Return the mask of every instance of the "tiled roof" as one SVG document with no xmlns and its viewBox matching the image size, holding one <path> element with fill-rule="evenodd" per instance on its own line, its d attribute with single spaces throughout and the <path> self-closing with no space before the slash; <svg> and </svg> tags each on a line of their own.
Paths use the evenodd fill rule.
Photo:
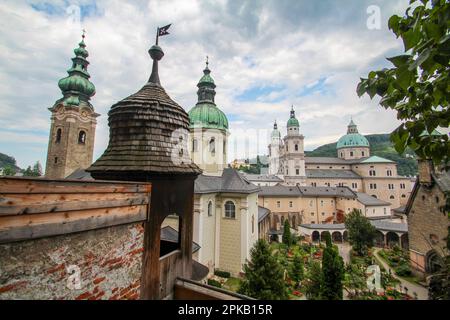
<svg viewBox="0 0 450 320">
<path fill-rule="evenodd" d="M 359 162 L 362 163 L 395 163 L 392 161 L 391 160 L 376 156 L 372 156 L 368 158 L 361 161 Z"/>
<path fill-rule="evenodd" d="M 179 235 L 178 236 L 178 231 L 169 226 L 166 226 L 161 229 L 161 240 L 178 243 Z M 195 242 L 193 242 L 192 245 L 192 253 L 193 253 L 197 252 L 200 248 L 200 246 Z"/>
<path fill-rule="evenodd" d="M 437 172 L 433 173 L 433 178 L 443 193 L 444 192 L 449 192 L 450 190 L 450 173 L 447 171 L 443 172 Z"/>
<path fill-rule="evenodd" d="M 302 196 L 306 197 L 311 196 L 337 197 L 356 198 L 356 194 L 347 187 L 321 187 L 299 186 L 287 186 L 280 185 L 276 186 L 265 186 L 261 187 L 261 191 L 258 195 L 263 196 Z"/>
<path fill-rule="evenodd" d="M 195 188 L 194 192 L 198 194 L 222 192 L 223 193 L 244 193 L 248 194 L 257 192 L 261 189 L 256 186 L 243 177 L 237 170 L 229 168 L 225 168 L 223 172 L 222 176 L 210 176 L 200 175 L 195 181 Z"/>
<path fill-rule="evenodd" d="M 343 164 L 343 165 L 347 164 L 351 164 L 352 163 L 347 160 L 342 159 L 335 157 L 305 157 L 305 163 L 308 164 Z"/>
<path fill-rule="evenodd" d="M 278 185 L 276 186 L 265 186 L 259 187 L 262 189 L 259 193 L 260 196 L 300 196 L 301 194 L 300 190 L 295 186 L 290 186 Z"/>
<path fill-rule="evenodd" d="M 398 223 L 389 221 L 381 220 L 371 220 L 370 222 L 377 230 L 397 232 L 408 232 L 408 227 L 407 223 Z M 303 224 L 299 226 L 309 229 L 324 230 L 345 230 L 345 224 Z"/>
<path fill-rule="evenodd" d="M 256 181 L 275 182 L 283 182 L 283 180 L 277 176 L 275 175 L 267 175 L 249 174 L 243 173 L 243 174 L 247 180 L 252 181 Z"/>
<path fill-rule="evenodd" d="M 306 174 L 307 178 L 329 178 L 350 179 L 361 179 L 361 176 L 356 173 L 355 172 L 350 170 L 328 169 L 306 169 Z"/>
<path fill-rule="evenodd" d="M 357 197 L 358 201 L 366 206 L 386 206 L 391 205 L 391 203 L 384 201 L 383 201 L 365 193 L 357 192 Z"/>
</svg>

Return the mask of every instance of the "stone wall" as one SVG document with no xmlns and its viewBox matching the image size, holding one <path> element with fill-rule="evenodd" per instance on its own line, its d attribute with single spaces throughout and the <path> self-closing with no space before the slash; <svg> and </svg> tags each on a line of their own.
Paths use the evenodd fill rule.
<svg viewBox="0 0 450 320">
<path fill-rule="evenodd" d="M 130 299 L 139 299 L 140 293 L 140 283 L 143 247 L 143 228 L 141 223 L 134 223 L 77 233 L 4 244 L 0 244 L 0 299 L 45 299 L 69 300 Z"/>
</svg>

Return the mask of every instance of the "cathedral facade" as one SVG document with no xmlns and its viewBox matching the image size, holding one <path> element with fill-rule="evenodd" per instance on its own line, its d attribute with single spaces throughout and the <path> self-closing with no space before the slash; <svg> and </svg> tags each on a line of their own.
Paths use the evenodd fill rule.
<svg viewBox="0 0 450 320">
<path fill-rule="evenodd" d="M 291 186 L 328 187 L 345 187 L 356 193 L 364 193 L 374 198 L 390 203 L 392 209 L 406 206 L 413 184 L 411 178 L 397 175 L 397 164 L 391 160 L 376 156 L 371 156 L 369 140 L 360 133 L 353 119 L 348 126 L 347 133 L 339 139 L 336 148 L 336 157 L 309 157 L 304 155 L 304 138 L 300 131 L 299 121 L 295 118 L 295 112 L 292 108 L 287 125 L 287 132 L 283 140 L 275 122 L 271 137 L 271 142 L 269 146 L 269 173 L 276 175 L 284 181 L 280 184 Z"/>
</svg>

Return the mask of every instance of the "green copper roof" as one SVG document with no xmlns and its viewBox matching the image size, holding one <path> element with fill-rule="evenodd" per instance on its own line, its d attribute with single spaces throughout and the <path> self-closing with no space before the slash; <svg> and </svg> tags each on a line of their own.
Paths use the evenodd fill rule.
<svg viewBox="0 0 450 320">
<path fill-rule="evenodd" d="M 198 101 L 195 107 L 189 111 L 190 124 L 190 128 L 200 128 L 211 129 L 228 130 L 228 121 L 226 115 L 215 105 L 215 83 L 210 75 L 211 71 L 208 67 L 208 62 L 206 62 L 206 67 L 203 71 L 204 74 L 197 85 L 198 89 L 197 96 L 198 94 Z"/>
<path fill-rule="evenodd" d="M 340 138 L 337 144 L 337 149 L 349 147 L 370 147 L 369 142 L 366 137 L 358 133 L 354 133 L 350 134 L 347 134 Z"/>
<path fill-rule="evenodd" d="M 372 156 L 360 162 L 361 163 L 394 163 L 391 160 L 376 156 Z"/>
<path fill-rule="evenodd" d="M 369 140 L 368 142 L 367 138 L 362 135 L 358 132 L 356 124 L 355 124 L 352 119 L 350 123 L 348 126 L 347 134 L 340 138 L 337 144 L 337 149 L 349 147 L 370 147 Z"/>
<path fill-rule="evenodd" d="M 89 81 L 90 76 L 87 70 L 89 63 L 86 59 L 89 55 L 84 42 L 84 34 L 78 48 L 74 49 L 75 57 L 71 59 L 73 63 L 71 68 L 67 71 L 69 76 L 60 80 L 58 84 L 64 96 L 62 100 L 63 104 L 73 106 L 79 106 L 81 101 L 88 102 L 92 96 L 94 96 L 96 91 L 93 83 Z"/>
<path fill-rule="evenodd" d="M 210 103 L 199 103 L 189 111 L 190 124 L 190 128 L 200 128 L 213 129 L 228 130 L 228 122 L 227 118 L 223 112 L 215 105 Z"/>
<path fill-rule="evenodd" d="M 299 127 L 299 122 L 297 118 L 295 116 L 295 111 L 293 105 L 290 114 L 290 118 L 287 123 L 287 127 Z"/>
</svg>

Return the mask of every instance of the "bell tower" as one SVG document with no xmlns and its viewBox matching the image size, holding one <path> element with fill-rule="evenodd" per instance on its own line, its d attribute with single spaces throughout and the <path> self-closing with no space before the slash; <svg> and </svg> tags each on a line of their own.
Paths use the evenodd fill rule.
<svg viewBox="0 0 450 320">
<path fill-rule="evenodd" d="M 96 118 L 100 115 L 95 112 L 90 100 L 95 93 L 95 87 L 89 80 L 90 76 L 87 70 L 89 63 L 87 60 L 88 54 L 84 40 L 86 35 L 83 33 L 82 40 L 74 51 L 75 56 L 72 60 L 72 65 L 68 72 L 68 77 L 61 79 L 58 84 L 62 92 L 63 97 L 55 102 L 55 104 L 49 109 L 51 113 L 51 124 L 49 140 L 45 175 L 47 178 L 62 179 L 66 177 L 78 169 L 86 169 L 92 164 L 96 122 Z"/>
</svg>

